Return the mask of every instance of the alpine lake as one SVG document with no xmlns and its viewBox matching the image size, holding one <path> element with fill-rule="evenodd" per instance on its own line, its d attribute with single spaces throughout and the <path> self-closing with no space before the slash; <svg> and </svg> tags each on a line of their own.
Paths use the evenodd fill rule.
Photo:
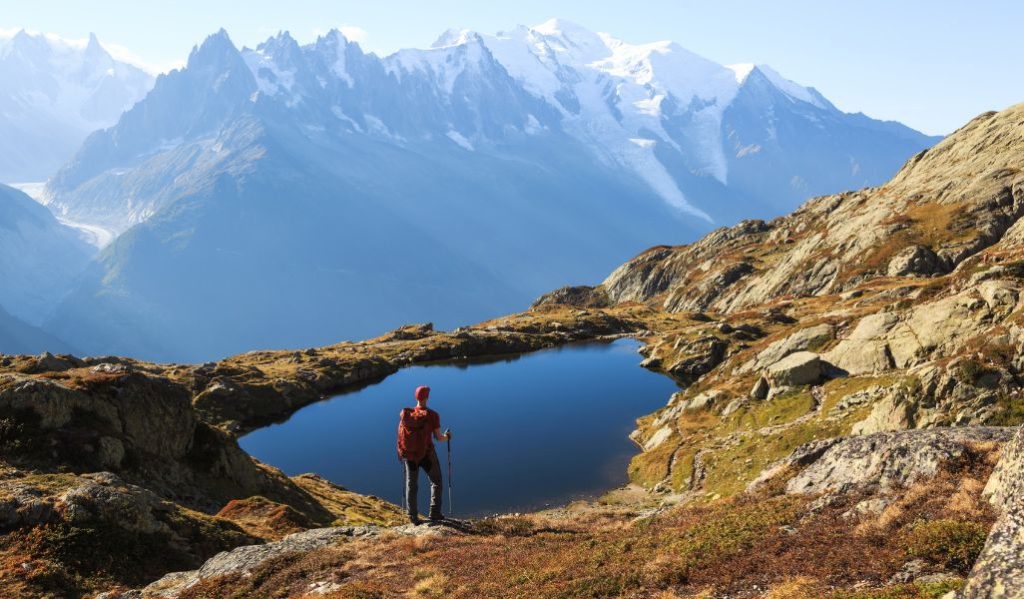
<svg viewBox="0 0 1024 599">
<path fill-rule="evenodd" d="M 444 512 L 457 518 L 533 510 L 596 497 L 627 482 L 627 464 L 640 449 L 628 438 L 637 418 L 663 407 L 677 387 L 672 380 L 639 367 L 638 342 L 627 338 L 610 342 L 578 344 L 492 360 L 407 367 L 378 383 L 307 406 L 282 423 L 271 425 L 244 436 L 239 442 L 247 452 L 291 475 L 312 471 L 350 490 L 402 504 L 404 470 L 396 454 L 396 437 L 400 408 L 415 405 L 413 390 L 421 384 L 432 388 L 428 406 L 440 413 L 442 429 L 451 428 L 453 435 L 451 450 L 453 505 L 448 505 L 448 448 L 446 442 L 435 443 L 444 474 Z M 420 471 L 420 507 L 425 513 L 430 487 L 425 472 Z"/>
</svg>

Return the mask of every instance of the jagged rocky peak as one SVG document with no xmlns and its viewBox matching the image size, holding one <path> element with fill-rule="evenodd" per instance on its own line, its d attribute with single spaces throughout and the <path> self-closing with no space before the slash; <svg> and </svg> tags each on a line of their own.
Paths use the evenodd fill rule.
<svg viewBox="0 0 1024 599">
<path fill-rule="evenodd" d="M 384 257 L 401 247 L 386 238 L 363 239 L 357 230 L 341 234 L 339 243 L 316 253 L 317 268 L 304 253 L 310 244 L 287 244 L 287 239 L 339 238 L 338 230 L 318 231 L 343 213 L 345 222 L 399 221 L 428 233 L 392 236 L 420 240 L 419 258 L 448 272 L 430 277 L 446 291 L 434 297 L 446 314 L 486 289 L 511 288 L 502 300 L 478 298 L 459 320 L 470 320 L 509 310 L 564 282 L 567 271 L 587 281 L 649 244 L 691 239 L 717 225 L 784 212 L 816 190 L 828 192 L 884 182 L 904 160 L 935 140 L 903 128 L 896 134 L 875 122 L 792 98 L 792 93 L 743 94 L 734 71 L 669 43 L 633 44 L 559 21 L 494 36 L 461 31 L 442 36 L 441 47 L 404 49 L 384 58 L 364 53 L 337 34 L 301 46 L 282 33 L 255 48 L 237 50 L 223 30 L 196 47 L 186 68 L 161 78 L 156 88 L 114 127 L 96 133 L 47 188 L 53 207 L 70 219 L 99 225 L 120 234 L 139 224 L 166 229 L 149 237 L 154 247 L 124 240 L 124 251 L 111 251 L 77 300 L 68 300 L 53 317 L 71 341 L 143 339 L 93 330 L 84 313 L 118 313 L 124 324 L 161 304 L 166 321 L 176 311 L 193 327 L 205 316 L 171 297 L 185 290 L 180 281 L 140 281 L 160 269 L 148 263 L 167 250 L 194 277 L 223 281 L 223 269 L 241 276 L 247 268 L 213 268 L 206 239 L 236 248 L 232 257 L 263 251 L 309 267 L 288 286 L 272 284 L 266 276 L 222 288 L 233 295 L 241 285 L 259 299 L 285 290 L 311 289 L 307 297 L 330 297 L 323 284 L 343 286 L 359 305 L 383 306 L 387 285 L 375 272 L 405 272 L 409 260 L 386 266 Z M 281 323 L 282 333 L 309 346 L 340 310 L 319 304 L 310 309 L 319 325 Z M 378 328 L 424 317 L 425 306 L 410 307 L 364 325 Z M 281 220 L 269 196 L 307 198 Z M 327 280 L 315 273 L 321 270 L 358 273 L 359 281 Z M 528 230 L 544 242 L 525 246 L 510 230 Z M 472 272 L 491 272 L 503 284 L 483 286 Z M 119 273 L 119 293 L 94 293 L 112 283 L 108 271 Z M 374 256 L 366 269 L 352 269 L 351 256 Z M 237 204 L 209 194 L 209 190 L 240 195 Z M 117 308 L 83 307 L 117 299 Z M 345 328 L 331 329 L 335 335 L 364 335 Z M 254 226 L 249 232 L 234 225 L 239 217 Z M 187 341 L 191 345 L 213 352 L 211 343 Z M 460 236 L 442 234 L 457 222 Z M 292 344 L 275 336 L 267 345 Z M 230 351 L 252 348 L 232 342 Z"/>
<path fill-rule="evenodd" d="M 477 32 L 467 29 L 456 29 L 452 28 L 445 31 L 430 45 L 430 48 L 435 49 L 464 44 L 475 40 L 479 40 L 480 36 Z"/>
<path fill-rule="evenodd" d="M 186 69 L 209 68 L 223 65 L 233 57 L 238 55 L 239 51 L 224 28 L 207 37 L 190 52 L 187 63 Z"/>
<path fill-rule="evenodd" d="M 45 180 L 69 159 L 90 132 L 113 125 L 123 113 L 151 89 L 154 79 L 151 74 L 110 54 L 93 33 L 88 39 L 70 40 L 51 35 L 22 30 L 9 37 L 0 31 L 0 78 L 4 81 L 0 99 L 0 182 L 32 182 Z"/>
</svg>

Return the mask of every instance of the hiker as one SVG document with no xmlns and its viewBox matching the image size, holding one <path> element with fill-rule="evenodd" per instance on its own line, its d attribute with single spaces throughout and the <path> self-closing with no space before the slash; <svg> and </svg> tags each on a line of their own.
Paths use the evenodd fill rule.
<svg viewBox="0 0 1024 599">
<path fill-rule="evenodd" d="M 416 408 L 402 408 L 398 429 L 398 453 L 405 466 L 405 489 L 408 517 L 414 525 L 420 524 L 417 500 L 420 467 L 425 470 L 431 485 L 429 520 L 434 523 L 444 520 L 441 509 L 443 492 L 441 468 L 434 446 L 434 438 L 438 441 L 449 441 L 452 437 L 450 430 L 440 433 L 440 415 L 426 406 L 431 389 L 425 385 L 416 388 L 414 395 L 417 403 Z"/>
</svg>

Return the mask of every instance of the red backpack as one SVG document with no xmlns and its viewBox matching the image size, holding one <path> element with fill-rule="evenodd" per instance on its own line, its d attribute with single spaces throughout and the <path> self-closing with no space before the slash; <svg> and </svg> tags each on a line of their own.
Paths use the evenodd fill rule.
<svg viewBox="0 0 1024 599">
<path fill-rule="evenodd" d="M 397 449 L 399 458 L 413 462 L 419 462 L 425 457 L 431 444 L 431 419 L 429 410 L 416 408 L 404 408 L 401 413 L 398 428 Z"/>
</svg>

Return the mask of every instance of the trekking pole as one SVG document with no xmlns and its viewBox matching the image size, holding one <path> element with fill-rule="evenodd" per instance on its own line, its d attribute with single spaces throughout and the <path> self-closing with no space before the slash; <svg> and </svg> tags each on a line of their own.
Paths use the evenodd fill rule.
<svg viewBox="0 0 1024 599">
<path fill-rule="evenodd" d="M 407 503 L 406 498 L 406 474 L 405 470 L 406 466 L 404 461 L 400 459 L 400 463 L 402 463 L 403 469 L 403 480 L 401 490 L 403 512 L 408 513 Z"/>
<path fill-rule="evenodd" d="M 451 446 L 451 438 L 449 437 L 447 441 L 447 450 L 448 472 L 448 484 L 449 506 L 449 514 L 454 516 L 454 513 L 452 497 L 452 466 L 451 455 L 452 451 Z"/>
</svg>

